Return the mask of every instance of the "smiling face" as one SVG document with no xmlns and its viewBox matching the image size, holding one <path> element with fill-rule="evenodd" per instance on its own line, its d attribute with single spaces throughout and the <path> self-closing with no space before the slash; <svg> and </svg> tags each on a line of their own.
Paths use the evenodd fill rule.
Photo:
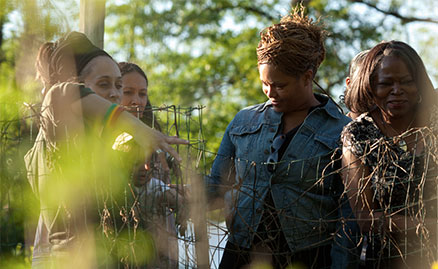
<svg viewBox="0 0 438 269">
<path fill-rule="evenodd" d="M 145 78 L 137 72 L 133 71 L 126 74 L 122 77 L 123 85 L 123 94 L 121 104 L 122 105 L 129 107 L 129 109 L 134 116 L 142 117 L 144 110 L 148 100 L 147 90 L 148 86 Z"/>
<path fill-rule="evenodd" d="M 284 74 L 284 73 L 271 64 L 260 64 L 259 69 L 260 79 L 263 85 L 263 91 L 272 103 L 274 110 L 278 112 L 282 112 L 286 114 L 290 112 L 308 109 L 315 101 L 311 86 L 312 84 L 312 71 L 310 70 L 297 77 Z"/>
<path fill-rule="evenodd" d="M 376 71 L 376 75 L 374 79 L 373 93 L 375 102 L 385 116 L 390 119 L 397 119 L 412 116 L 416 108 L 418 97 L 418 89 L 412 75 L 404 61 L 398 57 L 394 56 L 385 56 L 382 60 Z"/>
<path fill-rule="evenodd" d="M 84 81 L 85 86 L 93 90 L 97 94 L 102 97 L 114 103 L 119 104 L 121 98 L 122 80 L 120 70 L 117 64 L 110 58 L 106 56 L 98 56 L 91 60 L 84 68 L 83 83 Z"/>
</svg>

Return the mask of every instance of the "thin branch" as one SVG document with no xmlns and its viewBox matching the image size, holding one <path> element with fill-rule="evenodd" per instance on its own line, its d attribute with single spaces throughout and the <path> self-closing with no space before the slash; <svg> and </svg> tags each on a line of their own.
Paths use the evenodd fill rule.
<svg viewBox="0 0 438 269">
<path fill-rule="evenodd" d="M 332 81 L 326 85 L 327 92 L 328 91 L 331 95 L 332 91 L 332 88 L 336 85 L 342 84 L 343 83 L 345 78 L 343 77 L 339 77 L 336 81 Z"/>
<path fill-rule="evenodd" d="M 222 6 L 218 7 L 210 8 L 210 10 L 217 12 L 233 9 L 241 9 L 247 11 L 247 12 L 252 13 L 265 17 L 270 20 L 274 20 L 277 18 L 259 8 L 254 6 L 249 6 L 239 3 L 235 5 L 227 4 L 223 4 Z"/>
<path fill-rule="evenodd" d="M 351 2 L 356 3 L 360 3 L 372 8 L 384 14 L 388 15 L 393 16 L 400 19 L 403 23 L 420 22 L 425 22 L 438 24 L 438 20 L 436 20 L 429 18 L 421 18 L 409 16 L 404 16 L 399 13 L 394 11 L 384 10 L 380 8 L 376 5 L 363 0 L 348 0 Z"/>
<path fill-rule="evenodd" d="M 272 20 L 276 19 L 276 18 L 264 11 L 255 7 L 249 6 L 244 6 L 238 5 L 234 7 L 236 8 L 240 8 L 247 11 L 263 16 L 270 20 Z"/>
</svg>

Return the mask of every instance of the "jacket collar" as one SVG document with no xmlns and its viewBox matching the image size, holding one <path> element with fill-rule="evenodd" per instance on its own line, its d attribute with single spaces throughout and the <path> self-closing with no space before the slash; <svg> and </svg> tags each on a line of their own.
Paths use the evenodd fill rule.
<svg viewBox="0 0 438 269">
<path fill-rule="evenodd" d="M 339 110 L 339 109 L 333 101 L 325 95 L 324 95 L 316 93 L 314 94 L 316 98 L 316 99 L 322 103 L 326 104 L 320 108 L 333 118 L 338 119 L 340 119 L 342 114 Z M 261 112 L 265 111 L 268 107 L 272 107 L 272 103 L 269 99 L 261 106 L 256 110 L 261 113 Z"/>
<path fill-rule="evenodd" d="M 339 119 L 342 117 L 342 113 L 338 107 L 332 100 L 332 99 L 325 95 L 321 94 L 315 94 L 315 96 L 321 103 L 325 103 L 325 104 L 322 108 L 327 114 L 333 118 L 338 119 Z"/>
</svg>

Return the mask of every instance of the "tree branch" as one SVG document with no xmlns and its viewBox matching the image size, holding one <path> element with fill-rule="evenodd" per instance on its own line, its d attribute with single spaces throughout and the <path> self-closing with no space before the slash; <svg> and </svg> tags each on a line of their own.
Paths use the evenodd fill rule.
<svg viewBox="0 0 438 269">
<path fill-rule="evenodd" d="M 218 7 L 210 8 L 210 10 L 217 12 L 226 10 L 235 9 L 241 9 L 248 12 L 248 13 L 252 13 L 265 17 L 271 21 L 277 19 L 277 18 L 259 8 L 254 6 L 250 6 L 239 3 L 235 5 L 230 4 L 226 3 Z"/>
<path fill-rule="evenodd" d="M 240 8 L 246 11 L 254 13 L 265 17 L 270 20 L 272 20 L 276 19 L 276 18 L 267 13 L 262 10 L 255 7 L 247 6 L 238 5 L 234 7 L 236 8 Z"/>
<path fill-rule="evenodd" d="M 400 19 L 403 23 L 420 22 L 425 22 L 438 24 L 438 20 L 436 20 L 429 18 L 421 18 L 409 16 L 404 16 L 397 12 L 393 11 L 384 10 L 380 8 L 376 5 L 363 0 L 348 0 L 351 2 L 356 3 L 360 3 L 368 6 L 384 14 L 388 15 L 393 16 Z"/>
</svg>

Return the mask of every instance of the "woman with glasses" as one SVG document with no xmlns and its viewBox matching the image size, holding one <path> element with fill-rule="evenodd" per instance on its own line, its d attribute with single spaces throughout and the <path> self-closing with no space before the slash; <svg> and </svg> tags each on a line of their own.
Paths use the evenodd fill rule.
<svg viewBox="0 0 438 269">
<path fill-rule="evenodd" d="M 263 92 L 268 99 L 265 103 L 252 106 L 241 110 L 227 127 L 210 175 L 206 180 L 208 191 L 208 196 L 213 207 L 220 203 L 225 194 L 225 201 L 230 206 L 227 221 L 229 229 L 228 241 L 219 268 L 240 268 L 261 262 L 270 264 L 277 268 L 284 268 L 290 265 L 301 265 L 311 268 L 322 268 L 331 266 L 330 251 L 338 213 L 338 199 L 343 186 L 332 172 L 331 157 L 336 147 L 343 127 L 349 120 L 328 96 L 314 93 L 313 86 L 316 73 L 325 56 L 324 38 L 325 32 L 318 23 L 304 15 L 304 9 L 295 9 L 291 14 L 285 17 L 277 24 L 270 26 L 261 32 L 261 39 L 257 48 L 258 66 Z"/>
<path fill-rule="evenodd" d="M 436 198 L 437 174 L 437 139 L 436 135 L 437 113 L 437 96 L 422 60 L 415 50 L 406 43 L 398 41 L 389 41 L 378 44 L 367 53 L 359 70 L 357 87 L 350 95 L 350 107 L 354 113 L 361 114 L 355 120 L 346 126 L 342 134 L 343 150 L 343 177 L 346 193 L 362 233 L 362 250 L 360 258 L 367 268 L 429 268 L 436 259 L 437 202 Z"/>
</svg>

